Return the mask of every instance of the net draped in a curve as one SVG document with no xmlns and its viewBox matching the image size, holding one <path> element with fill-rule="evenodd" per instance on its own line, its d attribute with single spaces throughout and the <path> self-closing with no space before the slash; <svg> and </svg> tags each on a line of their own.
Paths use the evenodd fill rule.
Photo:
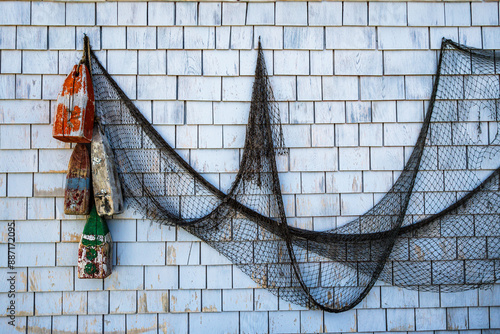
<svg viewBox="0 0 500 334">
<path fill-rule="evenodd" d="M 285 300 L 314 309 L 339 312 L 353 308 L 366 296 L 377 281 L 408 288 L 430 291 L 458 291 L 495 283 L 500 275 L 500 208 L 499 109 L 500 65 L 493 52 L 468 48 L 447 40 L 442 45 L 431 98 L 417 142 L 400 175 L 386 195 L 368 212 L 348 224 L 327 231 L 317 232 L 288 226 L 277 171 L 276 154 L 288 154 L 284 145 L 279 112 L 274 100 L 260 45 L 245 143 L 239 169 L 231 188 L 226 194 L 214 187 L 177 154 L 127 97 L 92 53 L 91 64 L 96 101 L 96 116 L 111 144 L 127 202 L 150 220 L 163 224 L 181 226 L 216 249 L 260 285 Z"/>
</svg>

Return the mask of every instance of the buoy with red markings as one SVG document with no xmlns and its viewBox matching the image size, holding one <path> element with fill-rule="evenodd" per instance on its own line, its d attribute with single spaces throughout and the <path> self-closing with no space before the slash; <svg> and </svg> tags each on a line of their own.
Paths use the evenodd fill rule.
<svg viewBox="0 0 500 334">
<path fill-rule="evenodd" d="M 66 179 L 65 195 L 64 200 L 64 213 L 68 215 L 85 215 L 90 212 L 91 180 L 91 169 L 89 151 L 85 144 L 77 144 L 71 156 L 68 167 L 68 171 Z"/>
<path fill-rule="evenodd" d="M 53 137 L 63 142 L 86 143 L 90 143 L 92 138 L 94 119 L 95 102 L 94 99 L 94 92 L 90 72 L 83 60 L 75 66 L 64 82 L 62 89 L 57 100 L 57 108 L 53 128 Z"/>
<path fill-rule="evenodd" d="M 95 206 L 93 206 L 84 228 L 79 245 L 78 258 L 78 278 L 83 279 L 103 279 L 110 275 L 112 271 L 112 241 L 109 229 L 104 218 L 100 217 L 97 213 Z"/>
</svg>

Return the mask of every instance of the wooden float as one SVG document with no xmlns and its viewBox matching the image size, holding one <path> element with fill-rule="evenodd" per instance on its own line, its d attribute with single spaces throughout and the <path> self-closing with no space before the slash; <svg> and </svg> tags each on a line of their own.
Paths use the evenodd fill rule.
<svg viewBox="0 0 500 334">
<path fill-rule="evenodd" d="M 91 146 L 92 179 L 94 195 L 97 213 L 101 216 L 108 217 L 122 212 L 124 207 L 121 185 L 117 171 L 114 162 L 113 153 L 107 138 L 98 125 L 95 126 Z"/>
<path fill-rule="evenodd" d="M 90 185 L 91 169 L 89 152 L 85 144 L 77 144 L 71 156 L 68 167 L 68 172 L 66 178 L 66 182 L 64 202 L 64 213 L 68 215 L 87 215 L 90 211 Z"/>
<path fill-rule="evenodd" d="M 53 129 L 53 137 L 63 142 L 86 143 L 91 143 L 94 121 L 94 92 L 91 77 L 88 69 L 86 65 L 82 63 L 74 66 L 71 72 L 65 80 L 61 91 L 57 100 L 57 106 Z"/>
<path fill-rule="evenodd" d="M 110 275 L 112 271 L 112 239 L 108 227 L 104 218 L 100 217 L 97 213 L 95 206 L 93 206 L 89 217 L 85 225 L 79 245 L 78 258 L 78 278 L 87 279 L 103 279 Z"/>
</svg>

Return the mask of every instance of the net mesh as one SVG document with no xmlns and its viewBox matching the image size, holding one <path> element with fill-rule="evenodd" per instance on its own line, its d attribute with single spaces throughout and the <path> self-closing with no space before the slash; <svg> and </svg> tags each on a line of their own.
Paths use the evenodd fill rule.
<svg viewBox="0 0 500 334">
<path fill-rule="evenodd" d="M 400 176 L 385 196 L 367 213 L 341 227 L 321 232 L 295 228 L 287 224 L 276 164 L 276 154 L 286 154 L 277 105 L 274 101 L 260 43 L 245 143 L 238 173 L 229 191 L 224 194 L 202 177 L 163 139 L 123 92 L 92 53 L 91 64 L 96 101 L 96 116 L 111 144 L 128 204 L 153 221 L 169 225 L 179 225 L 209 244 L 229 259 L 260 285 L 285 300 L 314 309 L 339 312 L 353 308 L 367 295 L 373 285 L 379 281 L 407 288 L 434 291 L 457 291 L 495 283 L 500 275 L 500 227 L 499 136 L 498 132 L 500 75 L 494 52 L 468 48 L 447 40 L 443 42 L 431 99 L 417 142 Z"/>
</svg>

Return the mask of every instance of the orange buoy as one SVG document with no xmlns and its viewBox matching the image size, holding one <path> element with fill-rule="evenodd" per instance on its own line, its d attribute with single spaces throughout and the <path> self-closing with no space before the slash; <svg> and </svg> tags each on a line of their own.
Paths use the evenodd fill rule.
<svg viewBox="0 0 500 334">
<path fill-rule="evenodd" d="M 85 143 L 91 143 L 94 123 L 94 92 L 90 73 L 85 63 L 74 65 L 73 69 L 64 82 L 61 93 L 58 95 L 56 115 L 53 128 L 53 137 L 64 142 Z"/>
</svg>

